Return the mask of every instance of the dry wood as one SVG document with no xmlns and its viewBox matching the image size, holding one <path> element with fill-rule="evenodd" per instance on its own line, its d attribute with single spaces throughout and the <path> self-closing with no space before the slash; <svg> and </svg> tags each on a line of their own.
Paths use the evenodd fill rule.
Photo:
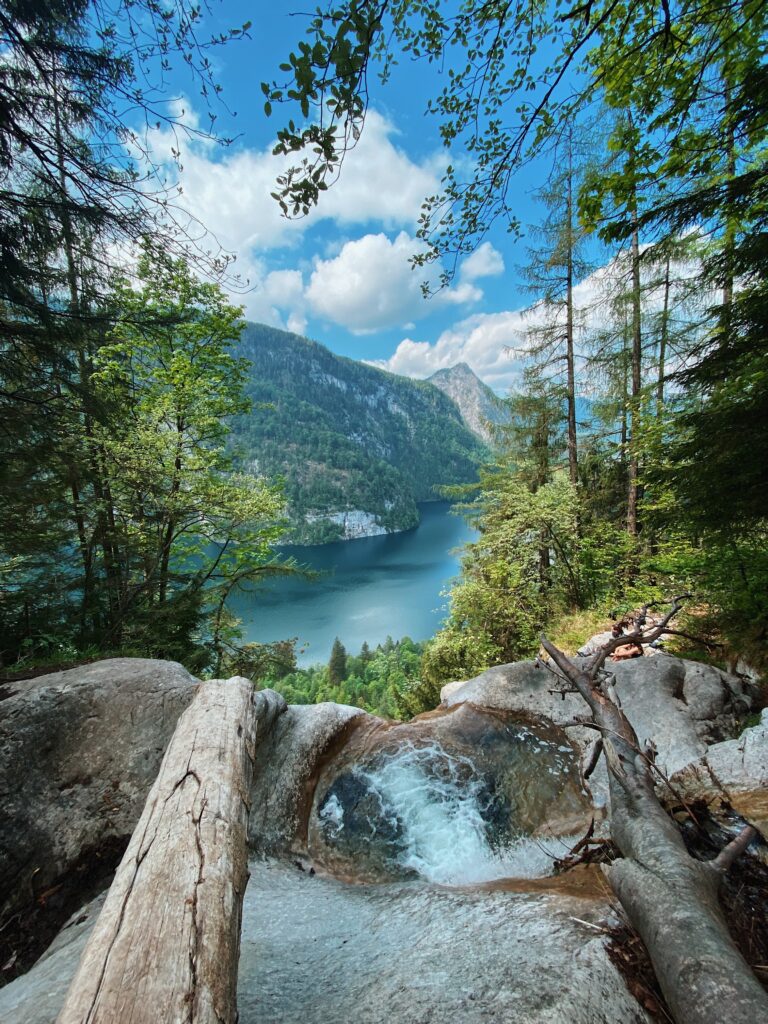
<svg viewBox="0 0 768 1024">
<path fill-rule="evenodd" d="M 573 663 L 544 636 L 541 643 L 569 684 L 575 688 L 589 705 L 594 723 L 601 731 L 609 774 L 611 801 L 611 835 L 623 856 L 604 869 L 631 922 L 645 943 L 663 993 L 678 1024 L 751 1024 L 768 1019 L 768 997 L 733 942 L 717 900 L 717 888 L 723 873 L 756 833 L 747 828 L 712 862 L 700 862 L 689 855 L 678 829 L 657 798 L 654 790 L 651 761 L 641 752 L 633 726 L 605 689 L 599 673 L 606 659 L 618 643 L 626 642 L 626 636 L 609 641 L 583 668 Z M 656 628 L 631 634 L 632 640 L 641 644 L 657 639 L 681 604 L 676 598 L 669 613 Z"/>
<path fill-rule="evenodd" d="M 268 728 L 286 704 L 273 692 L 256 693 L 248 679 L 206 681 L 180 719 L 144 809 L 82 957 L 57 1024 L 233 1024 L 236 1020 L 236 987 L 243 896 L 247 880 L 247 839 L 248 797 L 257 732 Z"/>
</svg>

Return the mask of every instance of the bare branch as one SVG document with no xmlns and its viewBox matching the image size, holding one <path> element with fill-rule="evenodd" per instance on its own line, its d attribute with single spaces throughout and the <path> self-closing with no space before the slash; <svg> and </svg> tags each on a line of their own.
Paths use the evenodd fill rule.
<svg viewBox="0 0 768 1024">
<path fill-rule="evenodd" d="M 692 595 L 685 593 L 671 599 L 671 608 L 658 625 L 647 631 L 639 629 L 634 632 L 611 638 L 593 657 L 587 667 L 587 674 L 591 676 L 596 675 L 609 656 L 618 648 L 625 645 L 635 644 L 641 647 L 653 643 L 666 633 L 668 624 L 681 609 L 683 601 Z M 655 606 L 654 602 L 643 606 L 639 619 L 643 621 L 649 608 Z"/>
<path fill-rule="evenodd" d="M 585 781 L 591 776 L 597 765 L 603 749 L 603 743 L 602 736 L 599 736 L 594 742 L 590 750 L 586 761 L 582 767 L 582 776 Z"/>
<path fill-rule="evenodd" d="M 711 863 L 717 872 L 726 873 L 733 863 L 747 848 L 752 841 L 758 834 L 756 829 L 750 825 L 746 825 L 734 839 L 729 842 Z"/>
</svg>

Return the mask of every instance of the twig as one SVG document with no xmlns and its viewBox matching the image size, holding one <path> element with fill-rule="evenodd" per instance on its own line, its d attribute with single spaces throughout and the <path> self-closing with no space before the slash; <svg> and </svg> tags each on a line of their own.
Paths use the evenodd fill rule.
<svg viewBox="0 0 768 1024">
<path fill-rule="evenodd" d="M 590 928 L 605 934 L 612 934 L 610 930 L 604 927 L 600 926 L 594 924 L 569 914 L 569 918 L 573 921 L 577 922 Z"/>
<path fill-rule="evenodd" d="M 588 760 L 582 770 L 582 776 L 585 781 L 590 777 L 597 765 L 603 749 L 603 743 L 602 736 L 598 736 L 591 749 Z"/>
<path fill-rule="evenodd" d="M 723 848 L 715 859 L 711 863 L 715 870 L 722 873 L 726 873 L 733 863 L 747 848 L 752 841 L 758 834 L 756 829 L 752 825 L 747 825 L 740 833 Z"/>
</svg>

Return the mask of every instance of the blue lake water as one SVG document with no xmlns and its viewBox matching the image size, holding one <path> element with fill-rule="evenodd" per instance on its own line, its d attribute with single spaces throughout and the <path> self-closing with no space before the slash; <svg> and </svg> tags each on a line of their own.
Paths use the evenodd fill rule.
<svg viewBox="0 0 768 1024">
<path fill-rule="evenodd" d="M 395 639 L 405 636 L 424 641 L 434 633 L 447 613 L 446 599 L 440 594 L 458 571 L 458 556 L 456 550 L 475 535 L 460 516 L 451 513 L 449 503 L 438 502 L 421 505 L 421 525 L 408 532 L 312 547 L 286 547 L 281 552 L 324 574 L 312 581 L 296 578 L 278 578 L 250 593 L 237 595 L 228 605 L 243 622 L 246 641 L 268 642 L 295 636 L 299 638 L 298 659 L 300 666 L 328 660 L 334 638 L 338 636 L 349 652 L 356 654 L 365 640 L 372 647 L 391 636 Z"/>
</svg>

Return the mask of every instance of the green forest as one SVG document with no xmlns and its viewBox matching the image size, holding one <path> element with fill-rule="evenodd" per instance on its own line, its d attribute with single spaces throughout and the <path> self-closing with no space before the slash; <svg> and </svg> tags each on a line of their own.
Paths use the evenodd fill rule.
<svg viewBox="0 0 768 1024">
<path fill-rule="evenodd" d="M 309 353 L 323 374 L 324 349 L 244 325 L 241 310 L 201 276 L 207 257 L 168 221 L 162 201 L 150 197 L 148 163 L 121 150 L 130 132 L 120 112 L 126 98 L 149 113 L 136 37 L 94 31 L 90 5 L 8 6 L 3 64 L 2 169 L 3 336 L 0 351 L 3 522 L 0 648 L 5 669 L 125 652 L 176 658 L 200 671 L 218 671 L 238 650 L 238 628 L 225 603 L 234 587 L 298 568 L 273 554 L 289 515 L 359 502 L 389 527 L 412 525 L 416 502 L 445 484 L 481 532 L 464 556 L 446 624 L 425 649 L 422 677 L 425 686 L 536 652 L 539 633 L 584 612 L 598 619 L 673 592 L 691 592 L 688 630 L 721 659 L 741 654 L 761 665 L 766 640 L 766 333 L 765 12 L 759 4 L 656 6 L 589 5 L 555 10 L 519 5 L 491 11 L 468 1 L 449 19 L 437 4 L 341 4 L 309 22 L 308 37 L 284 64 L 291 85 L 263 84 L 264 113 L 279 121 L 285 104 L 298 106 L 306 122 L 278 125 L 278 152 L 309 157 L 279 178 L 276 195 L 287 215 L 307 213 L 322 196 L 365 121 L 364 81 L 395 74 L 398 54 L 448 65 L 450 82 L 431 103 L 446 145 L 472 157 L 447 168 L 440 195 L 425 198 L 416 267 L 472 252 L 498 217 L 519 233 L 512 181 L 525 160 L 548 158 L 552 169 L 538 196 L 545 215 L 528 240 L 526 272 L 538 315 L 524 338 L 525 376 L 507 401 L 512 421 L 468 492 L 481 447 L 465 430 L 452 404 L 432 388 L 343 360 L 346 387 L 306 404 L 287 388 Z M 187 52 L 206 96 L 216 92 L 207 49 L 243 35 L 238 27 L 197 49 L 195 19 L 176 21 L 146 7 L 157 27 L 152 59 Z M 397 416 L 374 435 L 354 399 L 356 389 L 378 376 L 413 422 L 405 433 Z M 604 245 L 602 285 L 593 313 L 575 310 L 574 290 L 591 270 L 590 239 Z M 259 372 L 264 344 L 281 351 L 282 379 Z M 509 123 L 500 116 L 515 89 L 541 93 L 541 103 L 524 100 Z M 530 55 L 555 25 L 558 43 L 543 67 Z M 130 274 L 115 254 L 129 243 L 140 256 Z M 322 100 L 331 121 L 313 124 L 310 111 Z M 585 398 L 594 414 L 588 429 L 577 421 Z M 558 92 L 556 82 L 573 72 L 574 88 Z M 321 525 L 314 540 L 331 539 L 335 528 Z M 287 441 L 298 422 L 302 444 Z"/>
<path fill-rule="evenodd" d="M 322 517 L 324 513 L 358 509 L 375 514 L 378 524 L 388 530 L 408 529 L 418 524 L 417 502 L 436 498 L 439 485 L 474 481 L 485 448 L 465 426 L 454 404 L 429 383 L 398 377 L 351 359 L 340 358 L 321 345 L 265 325 L 246 324 L 237 351 L 250 365 L 245 389 L 253 411 L 234 420 L 232 438 L 245 468 L 256 463 L 258 472 L 272 479 L 281 478 L 291 526 L 285 540 L 296 543 L 321 543 L 339 539 L 343 534 L 341 524 Z"/>
</svg>

